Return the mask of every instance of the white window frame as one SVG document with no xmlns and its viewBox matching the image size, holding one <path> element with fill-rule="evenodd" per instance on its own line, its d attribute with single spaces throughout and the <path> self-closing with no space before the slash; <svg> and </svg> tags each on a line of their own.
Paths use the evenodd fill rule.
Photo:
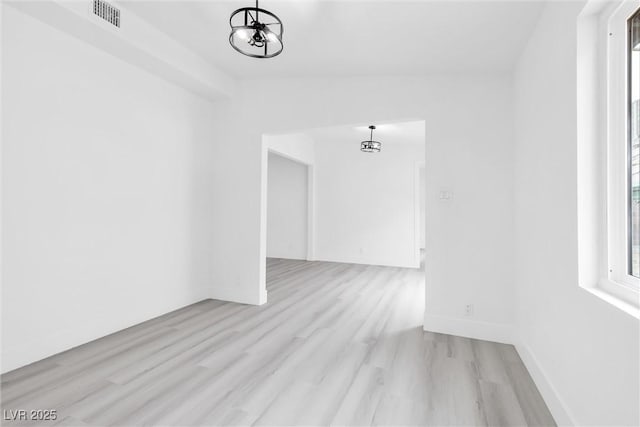
<svg viewBox="0 0 640 427">
<path fill-rule="evenodd" d="M 578 277 L 580 286 L 594 295 L 640 320 L 640 280 L 630 275 L 628 269 L 627 168 L 628 135 L 627 131 L 628 109 L 628 69 L 627 65 L 628 19 L 640 6 L 640 0 L 619 0 L 614 4 L 593 0 L 588 2 L 578 21 L 578 79 L 577 84 L 578 138 Z"/>
<path fill-rule="evenodd" d="M 628 217 L 628 154 L 628 95 L 629 91 L 628 58 L 628 20 L 640 7 L 640 1 L 623 1 L 608 18 L 607 48 L 607 171 L 607 275 L 601 278 L 599 286 L 604 291 L 614 296 L 637 306 L 640 295 L 640 279 L 629 275 L 629 261 L 628 240 L 630 231 Z"/>
</svg>

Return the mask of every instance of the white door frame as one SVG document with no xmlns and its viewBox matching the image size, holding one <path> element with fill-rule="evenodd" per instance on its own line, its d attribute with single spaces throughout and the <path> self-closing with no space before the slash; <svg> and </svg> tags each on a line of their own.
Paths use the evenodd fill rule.
<svg viewBox="0 0 640 427">
<path fill-rule="evenodd" d="M 421 236 L 419 235 L 420 231 L 420 180 L 420 170 L 425 168 L 425 161 L 416 161 L 414 167 L 414 242 L 414 251 L 415 249 L 414 257 L 415 264 L 419 269 L 420 263 Z M 426 226 L 423 232 L 426 234 Z M 425 180 L 426 178 L 426 170 L 425 172 Z M 424 196 L 426 201 L 426 193 Z M 425 192 L 426 190 L 426 184 L 425 186 Z M 426 242 L 426 235 L 425 239 Z"/>
</svg>

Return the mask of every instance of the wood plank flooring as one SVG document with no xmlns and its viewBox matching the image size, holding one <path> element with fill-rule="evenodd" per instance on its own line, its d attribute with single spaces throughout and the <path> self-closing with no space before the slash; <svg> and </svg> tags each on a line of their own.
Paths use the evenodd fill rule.
<svg viewBox="0 0 640 427">
<path fill-rule="evenodd" d="M 3 375 L 1 379 L 3 419 L 10 410 L 56 409 L 57 421 L 3 421 L 3 425 L 62 425 L 67 426 L 150 425 L 176 426 L 221 425 L 556 425 L 513 346 L 422 331 L 424 307 L 424 273 L 418 270 L 333 263 L 269 259 L 267 273 L 269 303 L 260 307 L 206 300 Z"/>
</svg>

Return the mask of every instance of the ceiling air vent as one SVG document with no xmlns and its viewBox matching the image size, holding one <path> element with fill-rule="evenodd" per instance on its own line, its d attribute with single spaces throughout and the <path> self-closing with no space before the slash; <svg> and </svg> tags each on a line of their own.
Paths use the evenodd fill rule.
<svg viewBox="0 0 640 427">
<path fill-rule="evenodd" d="M 113 25 L 119 28 L 120 26 L 120 10 L 105 1 L 101 0 L 93 0 L 93 13 L 97 16 L 103 19 Z"/>
</svg>

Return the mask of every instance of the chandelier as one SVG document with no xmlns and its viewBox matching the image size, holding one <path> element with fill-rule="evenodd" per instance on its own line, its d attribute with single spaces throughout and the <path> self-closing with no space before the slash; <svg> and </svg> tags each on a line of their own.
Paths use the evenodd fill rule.
<svg viewBox="0 0 640 427">
<path fill-rule="evenodd" d="M 370 134 L 370 139 L 361 142 L 361 151 L 370 153 L 379 152 L 381 151 L 381 143 L 377 141 L 374 141 L 372 137 L 373 133 L 373 131 L 377 128 L 373 125 L 370 125 L 369 128 L 371 133 Z"/>
<path fill-rule="evenodd" d="M 232 13 L 230 20 L 231 32 L 229 37 L 229 41 L 232 47 L 237 51 L 247 56 L 257 58 L 271 58 L 280 54 L 283 49 L 282 37 L 283 33 L 283 26 L 281 20 L 274 14 L 264 9 L 259 8 L 258 4 L 258 0 L 256 0 L 255 7 L 246 7 L 238 9 Z"/>
</svg>

